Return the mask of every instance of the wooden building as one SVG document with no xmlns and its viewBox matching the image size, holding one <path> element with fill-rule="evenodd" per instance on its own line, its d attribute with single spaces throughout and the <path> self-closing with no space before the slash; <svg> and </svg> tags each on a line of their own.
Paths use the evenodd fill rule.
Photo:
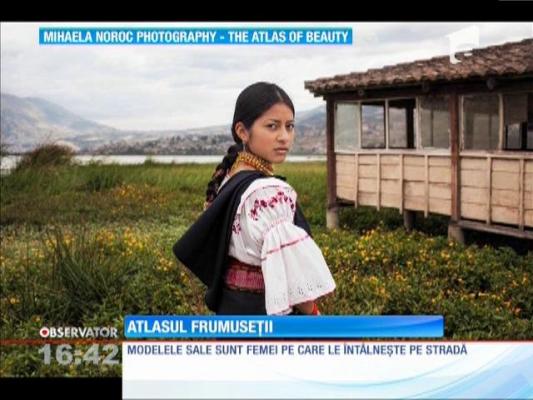
<svg viewBox="0 0 533 400">
<path fill-rule="evenodd" d="M 328 188 L 327 225 L 331 228 L 338 226 L 338 209 L 342 206 L 368 206 L 397 208 L 404 216 L 405 225 L 409 228 L 415 211 L 440 214 L 450 216 L 449 236 L 463 241 L 463 229 L 471 229 L 533 239 L 533 38 L 522 41 L 478 49 L 455 55 L 459 62 L 452 63 L 449 56 L 438 57 L 305 82 L 305 87 L 316 96 L 322 96 L 327 104 L 327 164 Z"/>
</svg>

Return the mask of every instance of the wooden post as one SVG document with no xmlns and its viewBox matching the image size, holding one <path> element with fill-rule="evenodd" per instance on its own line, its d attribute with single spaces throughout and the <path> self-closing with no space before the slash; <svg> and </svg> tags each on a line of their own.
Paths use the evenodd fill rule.
<svg viewBox="0 0 533 400">
<path fill-rule="evenodd" d="M 326 222 L 327 229 L 335 229 L 339 227 L 338 216 L 338 206 L 336 198 L 336 163 L 334 147 L 334 102 L 330 99 L 326 99 L 327 120 L 326 121 L 326 138 L 327 160 L 327 199 Z"/>
<path fill-rule="evenodd" d="M 425 183 L 425 200 L 424 217 L 427 218 L 429 213 L 429 163 L 428 156 L 426 153 L 424 156 Z"/>
<path fill-rule="evenodd" d="M 525 161 L 524 157 L 521 157 L 519 162 L 519 229 L 524 232 L 524 228 L 525 220 L 524 222 L 525 214 L 524 210 L 525 206 L 524 198 L 525 194 Z"/>
<path fill-rule="evenodd" d="M 490 154 L 487 157 L 487 174 L 486 178 L 487 184 L 487 210 L 486 223 L 490 225 L 491 223 L 491 205 L 492 199 L 491 201 L 492 189 L 492 158 Z"/>
<path fill-rule="evenodd" d="M 414 227 L 415 217 L 415 212 L 410 210 L 404 210 L 403 213 L 403 217 L 404 227 L 407 231 L 411 231 Z"/>
<path fill-rule="evenodd" d="M 499 104 L 498 111 L 499 109 L 499 121 L 498 136 L 498 140 L 497 149 L 500 150 L 504 149 L 506 145 L 504 135 L 504 129 L 505 131 L 504 122 L 504 105 L 503 94 L 499 93 L 501 94 L 498 94 Z M 489 136 L 490 134 L 490 129 L 489 131 Z"/>
<path fill-rule="evenodd" d="M 449 97 L 450 129 L 451 159 L 451 180 L 450 184 L 451 192 L 451 220 L 448 229 L 448 237 L 458 241 L 459 242 L 464 243 L 464 235 L 462 229 L 458 224 L 461 218 L 460 205 L 460 159 L 459 126 L 459 116 L 458 97 L 456 93 L 452 93 Z"/>
<path fill-rule="evenodd" d="M 404 170 L 403 166 L 404 160 L 404 155 L 403 153 L 399 155 L 399 162 L 400 176 L 399 180 L 400 194 L 400 199 L 399 212 L 403 214 L 404 202 Z"/>
<path fill-rule="evenodd" d="M 377 202 L 376 206 L 378 211 L 380 210 L 380 202 L 381 194 L 380 196 L 381 186 L 381 166 L 380 153 L 377 153 L 376 156 L 377 157 L 376 162 L 377 162 L 376 169 L 376 191 L 377 189 L 376 196 L 376 202 Z"/>
<path fill-rule="evenodd" d="M 358 204 L 358 158 L 359 160 L 358 154 L 356 149 L 355 156 L 355 169 L 354 173 L 355 177 L 354 186 L 354 207 L 357 208 Z"/>
</svg>

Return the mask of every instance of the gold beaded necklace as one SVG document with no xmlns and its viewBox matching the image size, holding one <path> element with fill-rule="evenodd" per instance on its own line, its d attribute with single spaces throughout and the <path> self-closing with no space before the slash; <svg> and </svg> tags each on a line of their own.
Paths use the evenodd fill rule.
<svg viewBox="0 0 533 400">
<path fill-rule="evenodd" d="M 263 173 L 268 176 L 274 176 L 272 163 L 269 162 L 251 153 L 242 151 L 237 154 L 238 155 L 229 173 L 230 176 L 233 176 L 234 171 L 237 169 L 240 163 L 244 163 Z"/>
</svg>

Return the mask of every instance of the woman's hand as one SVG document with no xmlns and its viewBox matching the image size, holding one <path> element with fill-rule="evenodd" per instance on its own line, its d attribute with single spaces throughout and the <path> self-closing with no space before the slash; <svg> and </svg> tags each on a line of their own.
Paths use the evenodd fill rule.
<svg viewBox="0 0 533 400">
<path fill-rule="evenodd" d="M 306 302 L 295 305 L 296 308 L 304 314 L 307 315 L 321 315 L 320 310 L 319 312 L 318 307 L 314 301 L 309 301 L 307 302 Z"/>
</svg>

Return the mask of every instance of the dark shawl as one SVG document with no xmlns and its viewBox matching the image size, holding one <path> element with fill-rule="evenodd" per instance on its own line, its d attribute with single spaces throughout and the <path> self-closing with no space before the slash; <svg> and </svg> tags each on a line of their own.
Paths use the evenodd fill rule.
<svg viewBox="0 0 533 400">
<path fill-rule="evenodd" d="M 223 185 L 214 201 L 199 217 L 194 223 L 173 246 L 173 251 L 178 260 L 194 273 L 207 287 L 205 301 L 209 309 L 216 312 L 218 307 L 223 281 L 224 273 L 228 263 L 228 254 L 233 222 L 243 193 L 254 180 L 267 177 L 260 172 L 246 170 L 236 174 Z M 303 229 L 311 236 L 311 230 L 297 202 L 294 223 Z M 274 176 L 279 179 L 286 180 L 283 176 Z"/>
</svg>

